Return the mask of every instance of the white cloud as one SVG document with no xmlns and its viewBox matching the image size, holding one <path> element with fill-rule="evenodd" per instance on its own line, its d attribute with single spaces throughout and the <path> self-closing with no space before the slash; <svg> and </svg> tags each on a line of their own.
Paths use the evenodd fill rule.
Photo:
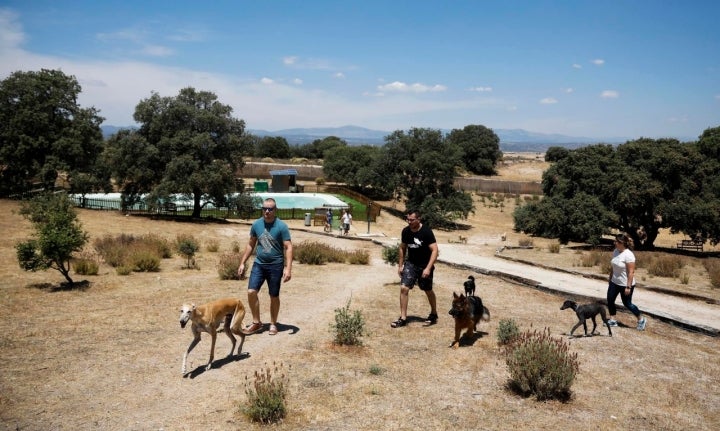
<svg viewBox="0 0 720 431">
<path fill-rule="evenodd" d="M 274 84 L 274 80 L 270 78 L 264 77 L 259 81 L 263 84 L 268 85 Z"/>
<path fill-rule="evenodd" d="M 479 86 L 477 87 L 472 87 L 468 90 L 470 91 L 473 92 L 491 92 L 493 91 L 492 87 L 485 87 Z"/>
<path fill-rule="evenodd" d="M 10 10 L 4 9 L 0 9 L 0 50 L 15 48 L 21 45 L 25 40 L 25 35 L 21 25 L 18 21 L 18 15 Z"/>
<path fill-rule="evenodd" d="M 575 63 L 572 66 L 573 68 L 578 69 L 582 69 L 582 65 Z"/>
<path fill-rule="evenodd" d="M 558 102 L 558 100 L 554 98 L 550 97 L 548 97 L 540 100 L 540 103 L 543 104 L 557 104 Z"/>
<path fill-rule="evenodd" d="M 339 68 L 332 67 L 329 61 L 322 59 L 316 59 L 310 58 L 306 59 L 295 56 L 289 56 L 283 58 L 283 64 L 288 67 L 291 67 L 295 69 L 316 70 L 330 70 L 337 69 Z"/>
<path fill-rule="evenodd" d="M 166 57 L 170 56 L 174 54 L 174 50 L 163 46 L 157 45 L 145 45 L 140 52 L 145 55 L 157 57 Z"/>
<path fill-rule="evenodd" d="M 569 87 L 568 89 L 567 87 L 564 91 L 564 92 L 570 94 L 568 93 L 573 93 L 574 91 L 574 89 Z"/>
<path fill-rule="evenodd" d="M 604 90 L 600 95 L 601 98 L 606 99 L 615 99 L 619 98 L 619 92 L 615 90 Z"/>
<path fill-rule="evenodd" d="M 301 85 L 303 84 L 303 80 L 298 78 L 294 78 L 296 79 L 293 79 L 293 83 L 297 85 Z"/>
<path fill-rule="evenodd" d="M 333 77 L 339 79 L 344 79 L 345 77 L 344 73 L 340 72 L 336 72 L 338 73 L 333 74 Z"/>
<path fill-rule="evenodd" d="M 604 65 L 605 61 L 606 60 L 600 59 L 595 59 L 591 61 L 594 64 L 598 66 L 600 66 Z"/>
<path fill-rule="evenodd" d="M 446 86 L 437 84 L 433 86 L 429 86 L 421 83 L 408 84 L 398 81 L 387 84 L 381 85 L 377 87 L 379 91 L 384 92 L 414 93 L 439 92 L 445 91 L 447 88 Z"/>
<path fill-rule="evenodd" d="M 720 94 L 718 94 L 713 97 L 717 100 L 720 100 Z"/>
<path fill-rule="evenodd" d="M 283 57 L 283 64 L 287 65 L 289 66 L 294 65 L 298 58 L 299 57 L 293 56 Z"/>
</svg>

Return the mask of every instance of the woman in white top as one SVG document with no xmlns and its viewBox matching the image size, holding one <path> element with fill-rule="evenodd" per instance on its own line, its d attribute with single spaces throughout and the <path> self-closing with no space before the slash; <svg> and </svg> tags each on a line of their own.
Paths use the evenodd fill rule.
<svg viewBox="0 0 720 431">
<path fill-rule="evenodd" d="M 615 243 L 615 248 L 611 261 L 612 271 L 609 278 L 609 284 L 607 294 L 607 303 L 611 319 L 606 323 L 610 326 L 617 326 L 617 321 L 613 318 L 616 314 L 616 307 L 615 302 L 618 295 L 620 295 L 623 305 L 634 314 L 637 319 L 637 329 L 643 331 L 646 326 L 646 319 L 642 317 L 640 311 L 637 306 L 632 303 L 632 297 L 635 286 L 635 256 L 632 251 L 633 245 L 633 241 L 627 234 L 621 234 L 616 236 Z"/>
</svg>

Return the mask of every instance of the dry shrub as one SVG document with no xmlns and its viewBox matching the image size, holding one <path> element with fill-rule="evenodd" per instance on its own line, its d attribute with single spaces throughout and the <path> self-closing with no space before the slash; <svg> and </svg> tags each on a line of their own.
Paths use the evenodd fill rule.
<svg viewBox="0 0 720 431">
<path fill-rule="evenodd" d="M 293 255 L 294 259 L 303 264 L 320 265 L 327 263 L 343 263 L 348 262 L 352 264 L 369 264 L 369 252 L 362 250 L 349 252 L 336 248 L 324 243 L 315 241 L 305 241 L 293 247 Z"/>
<path fill-rule="evenodd" d="M 287 396 L 288 379 L 283 370 L 284 368 L 283 363 L 273 363 L 272 369 L 266 365 L 265 368 L 255 372 L 252 381 L 246 375 L 245 380 L 245 392 L 247 396 L 247 400 L 245 404 L 240 406 L 240 410 L 246 417 L 252 421 L 267 424 L 277 423 L 283 420 L 287 413 L 285 401 Z"/>
<path fill-rule="evenodd" d="M 579 266 L 584 267 L 592 267 L 604 264 L 605 263 L 609 263 L 611 259 L 611 254 L 608 252 L 596 249 L 591 251 L 587 253 L 582 253 L 580 257 L 580 262 Z"/>
<path fill-rule="evenodd" d="M 561 339 L 551 337 L 549 327 L 541 332 L 536 330 L 522 332 L 506 351 L 506 362 L 510 375 L 509 387 L 524 396 L 534 395 L 538 400 L 555 399 L 568 400 L 570 395 L 570 388 L 579 370 L 579 364 L 577 358 L 577 353 L 570 353 L 568 344 Z"/>
<path fill-rule="evenodd" d="M 720 259 L 716 258 L 707 258 L 703 263 L 705 268 L 708 272 L 711 284 L 715 288 L 720 288 Z"/>
<path fill-rule="evenodd" d="M 75 273 L 81 275 L 97 275 L 99 272 L 99 263 L 95 257 L 87 253 L 82 253 L 78 258 L 74 259 L 72 263 Z"/>
<path fill-rule="evenodd" d="M 518 241 L 519 246 L 524 247 L 532 247 L 534 243 L 532 239 L 530 238 L 523 238 Z"/>
<path fill-rule="evenodd" d="M 554 253 L 556 254 L 560 252 L 560 244 L 558 243 L 552 243 L 548 245 L 548 250 L 550 253 Z"/>
<path fill-rule="evenodd" d="M 648 260 L 647 269 L 649 274 L 653 276 L 674 278 L 679 277 L 681 269 L 686 265 L 686 260 L 681 256 L 661 254 L 663 255 L 652 256 L 648 256 Z"/>
<path fill-rule="evenodd" d="M 206 249 L 207 251 L 213 253 L 218 252 L 219 248 L 219 241 L 216 239 L 209 239 L 207 240 Z"/>
<path fill-rule="evenodd" d="M 106 263 L 116 268 L 124 267 L 123 271 L 128 268 L 135 271 L 158 271 L 161 259 L 168 258 L 172 256 L 170 245 L 166 239 L 155 234 L 150 234 L 139 237 L 126 234 L 121 234 L 114 237 L 107 235 L 94 241 L 93 246 Z"/>
<path fill-rule="evenodd" d="M 220 257 L 217 267 L 219 276 L 221 280 L 239 280 L 238 270 L 240 265 L 241 255 L 238 253 L 223 253 Z"/>
</svg>

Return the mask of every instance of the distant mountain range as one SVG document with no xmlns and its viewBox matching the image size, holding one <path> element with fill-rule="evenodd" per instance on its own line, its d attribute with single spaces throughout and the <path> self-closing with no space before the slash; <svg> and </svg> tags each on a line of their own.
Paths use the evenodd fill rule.
<svg viewBox="0 0 720 431">
<path fill-rule="evenodd" d="M 604 143 L 615 144 L 625 142 L 631 138 L 615 137 L 598 139 L 594 138 L 568 136 L 559 134 L 548 134 L 532 132 L 521 129 L 493 129 L 500 139 L 500 149 L 504 152 L 543 152 L 554 145 L 571 149 L 598 143 Z M 350 125 L 341 127 L 317 128 L 299 128 L 271 131 L 256 129 L 247 129 L 249 133 L 258 136 L 280 136 L 285 138 L 290 145 L 303 145 L 330 136 L 335 136 L 344 140 L 350 145 L 381 145 L 385 143 L 384 138 L 393 132 L 374 130 Z M 119 130 L 132 127 L 102 126 L 103 133 L 106 138 Z M 449 133 L 450 130 L 441 129 L 443 133 Z"/>
</svg>

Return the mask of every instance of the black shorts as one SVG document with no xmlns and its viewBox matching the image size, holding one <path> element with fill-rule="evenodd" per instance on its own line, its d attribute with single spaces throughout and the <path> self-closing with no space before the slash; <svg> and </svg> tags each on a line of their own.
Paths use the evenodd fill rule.
<svg viewBox="0 0 720 431">
<path fill-rule="evenodd" d="M 422 274 L 424 267 L 417 266 L 409 262 L 405 262 L 401 277 L 401 284 L 411 289 L 413 288 L 416 282 L 421 291 L 432 291 L 434 266 L 432 268 L 430 274 L 427 278 L 423 278 Z"/>
</svg>

